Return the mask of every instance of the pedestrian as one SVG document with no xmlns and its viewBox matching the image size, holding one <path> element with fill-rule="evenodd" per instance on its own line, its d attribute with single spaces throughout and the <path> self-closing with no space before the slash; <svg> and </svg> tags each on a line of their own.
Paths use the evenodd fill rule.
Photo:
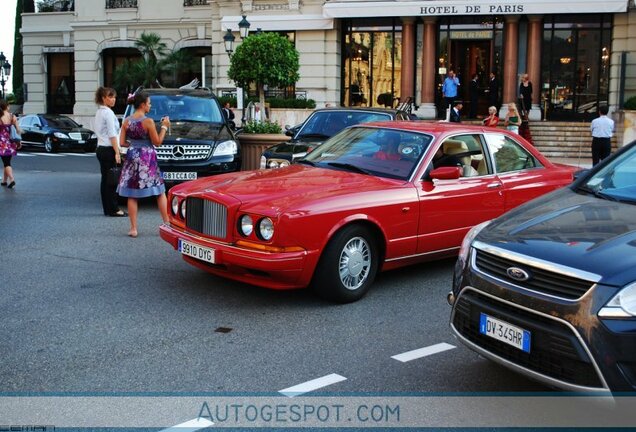
<svg viewBox="0 0 636 432">
<path fill-rule="evenodd" d="M 608 106 L 603 105 L 598 108 L 599 117 L 593 120 L 591 124 L 592 142 L 592 164 L 595 165 L 610 155 L 611 151 L 611 140 L 614 129 L 614 121 L 607 116 L 609 111 Z"/>
<path fill-rule="evenodd" d="M 112 217 L 123 217 L 127 216 L 123 210 L 119 209 L 116 188 L 117 185 L 109 182 L 109 171 L 114 167 L 121 164 L 121 160 L 119 142 L 119 136 L 120 130 L 119 123 L 112 109 L 116 102 L 116 91 L 108 87 L 100 87 L 96 90 L 94 99 L 98 107 L 94 120 L 94 127 L 97 138 L 97 142 L 96 155 L 100 165 L 101 176 L 100 189 L 101 199 L 104 215 Z"/>
<path fill-rule="evenodd" d="M 521 124 L 519 128 L 519 135 L 525 139 L 530 143 L 533 144 L 533 141 L 531 133 L 529 126 L 529 119 L 527 113 L 522 113 L 521 116 Z"/>
<path fill-rule="evenodd" d="M 445 99 L 446 103 L 448 109 L 452 108 L 454 100 L 457 98 L 458 92 L 458 88 L 460 84 L 459 79 L 456 77 L 453 69 L 450 69 L 443 83 L 442 88 L 443 95 Z"/>
<path fill-rule="evenodd" d="M 235 117 L 235 115 L 232 109 L 229 102 L 226 102 L 222 110 L 231 128 L 234 129 L 236 126 L 234 121 Z"/>
<path fill-rule="evenodd" d="M 3 164 L 3 172 L 1 185 L 12 189 L 16 184 L 11 163 L 12 157 L 17 155 L 17 150 L 21 149 L 21 141 L 11 141 L 11 126 L 15 127 L 17 132 L 21 134 L 22 132 L 18 124 L 16 116 L 9 111 L 9 105 L 4 99 L 0 99 L 0 154 Z"/>
<path fill-rule="evenodd" d="M 132 96 L 134 111 L 132 115 L 124 119 L 120 134 L 120 142 L 122 146 L 129 147 L 123 167 L 117 191 L 120 195 L 128 198 L 128 211 L 131 227 L 128 233 L 130 237 L 137 237 L 138 233 L 137 219 L 138 211 L 138 198 L 156 196 L 159 210 L 164 223 L 168 223 L 168 212 L 165 185 L 158 166 L 156 152 L 154 147 L 162 144 L 171 122 L 168 117 L 162 117 L 160 130 L 158 134 L 154 120 L 146 116 L 151 107 L 151 101 L 148 94 L 142 91 Z"/>
<path fill-rule="evenodd" d="M 488 88 L 486 91 L 488 94 L 488 102 L 489 106 L 495 106 L 498 114 L 500 106 L 499 103 L 499 96 L 498 98 L 499 90 L 499 85 L 498 81 L 494 72 L 490 72 L 489 79 Z"/>
<path fill-rule="evenodd" d="M 508 103 L 508 111 L 505 118 L 505 125 L 508 130 L 513 132 L 519 134 L 519 128 L 521 124 L 521 118 L 515 103 Z"/>
<path fill-rule="evenodd" d="M 497 127 L 499 122 L 499 118 L 497 115 L 497 108 L 494 106 L 489 106 L 488 111 L 489 115 L 482 122 L 484 126 L 491 127 Z"/>
<path fill-rule="evenodd" d="M 479 76 L 476 72 L 472 78 L 470 82 L 470 86 L 469 90 L 470 96 L 470 109 L 469 118 L 473 119 L 477 118 L 477 111 L 479 99 Z"/>
<path fill-rule="evenodd" d="M 521 75 L 521 82 L 519 86 L 519 93 L 521 113 L 522 115 L 524 114 L 529 115 L 531 109 L 532 103 L 532 93 L 533 91 L 532 84 L 529 79 L 529 74 L 525 73 Z"/>
<path fill-rule="evenodd" d="M 459 100 L 455 100 L 453 103 L 453 107 L 450 112 L 449 122 L 461 123 L 461 110 L 463 107 L 463 102 Z"/>
</svg>

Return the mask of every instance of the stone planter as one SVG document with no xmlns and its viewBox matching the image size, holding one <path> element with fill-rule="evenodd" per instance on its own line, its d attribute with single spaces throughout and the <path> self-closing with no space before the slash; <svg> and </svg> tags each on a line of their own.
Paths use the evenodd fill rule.
<svg viewBox="0 0 636 432">
<path fill-rule="evenodd" d="M 265 149 L 281 142 L 288 141 L 292 138 L 283 134 L 254 134 L 242 133 L 237 136 L 241 145 L 242 153 L 242 170 L 251 170 L 260 168 L 260 159 L 262 154 Z"/>
</svg>

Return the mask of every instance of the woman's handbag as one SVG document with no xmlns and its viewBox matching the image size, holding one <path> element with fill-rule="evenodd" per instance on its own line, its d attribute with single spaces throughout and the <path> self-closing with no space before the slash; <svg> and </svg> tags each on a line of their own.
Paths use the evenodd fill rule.
<svg viewBox="0 0 636 432">
<path fill-rule="evenodd" d="M 107 177 L 107 184 L 110 186 L 116 186 L 118 185 L 122 170 L 122 166 L 120 165 L 115 165 L 109 169 Z"/>
<path fill-rule="evenodd" d="M 10 128 L 10 141 L 14 143 L 19 143 L 21 140 L 21 136 L 17 131 L 16 127 L 12 124 Z"/>
</svg>

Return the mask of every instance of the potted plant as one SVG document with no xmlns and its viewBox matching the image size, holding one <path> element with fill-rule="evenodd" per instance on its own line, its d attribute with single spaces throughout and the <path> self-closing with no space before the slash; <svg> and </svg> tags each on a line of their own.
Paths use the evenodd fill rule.
<svg viewBox="0 0 636 432">
<path fill-rule="evenodd" d="M 243 153 L 243 161 L 242 170 L 250 170 L 260 168 L 260 159 L 263 152 L 269 147 L 284 141 L 290 140 L 290 137 L 284 134 L 281 127 L 278 123 L 267 120 L 263 121 L 249 121 L 245 123 L 239 137 Z"/>
</svg>

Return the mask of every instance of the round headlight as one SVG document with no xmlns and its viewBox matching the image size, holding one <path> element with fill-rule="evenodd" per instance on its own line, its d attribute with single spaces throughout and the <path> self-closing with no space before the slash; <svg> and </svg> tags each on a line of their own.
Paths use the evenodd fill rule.
<svg viewBox="0 0 636 432">
<path fill-rule="evenodd" d="M 286 160 L 282 161 L 281 161 L 279 166 L 282 168 L 283 167 L 289 166 L 290 164 L 290 162 Z"/>
<path fill-rule="evenodd" d="M 265 169 L 267 167 L 266 162 L 267 164 L 267 160 L 265 156 L 261 156 L 260 161 L 260 169 Z"/>
<path fill-rule="evenodd" d="M 181 204 L 180 213 L 181 216 L 184 220 L 186 217 L 186 200 L 184 199 Z"/>
<path fill-rule="evenodd" d="M 171 201 L 171 208 L 173 215 L 175 215 L 176 216 L 178 212 L 179 202 L 178 197 L 174 195 Z"/>
<path fill-rule="evenodd" d="M 274 224 L 270 218 L 264 218 L 259 221 L 258 225 L 260 237 L 264 240 L 267 241 L 271 240 L 274 234 Z"/>
<path fill-rule="evenodd" d="M 252 218 L 248 215 L 243 215 L 240 219 L 239 225 L 239 229 L 241 233 L 245 236 L 249 236 L 253 231 L 253 222 Z"/>
<path fill-rule="evenodd" d="M 278 162 L 274 160 L 273 160 L 269 162 L 268 167 L 272 169 L 278 168 L 279 166 Z"/>
</svg>

